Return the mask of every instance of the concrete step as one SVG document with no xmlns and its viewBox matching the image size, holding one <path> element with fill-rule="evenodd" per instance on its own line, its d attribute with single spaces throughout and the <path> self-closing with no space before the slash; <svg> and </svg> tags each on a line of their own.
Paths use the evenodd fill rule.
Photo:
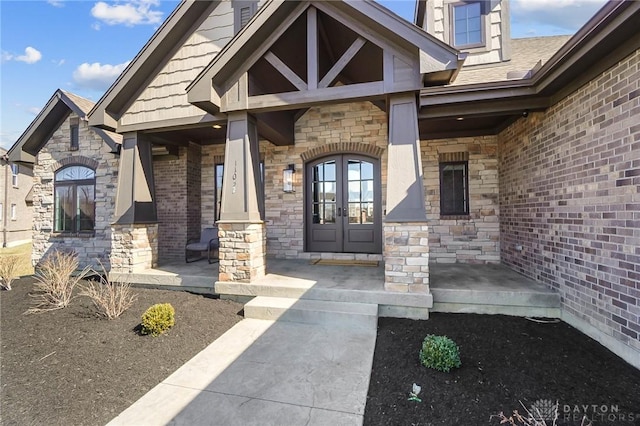
<svg viewBox="0 0 640 426">
<path fill-rule="evenodd" d="M 561 304 L 560 295 L 549 290 L 537 291 L 535 289 L 515 291 L 493 290 L 445 289 L 431 288 L 434 300 L 432 312 L 497 314 L 538 317 L 559 318 Z"/>
<path fill-rule="evenodd" d="M 215 293 L 222 295 L 250 297 L 264 296 L 265 297 L 286 298 L 354 303 L 371 304 L 386 306 L 394 306 L 423 309 L 432 307 L 433 299 L 431 294 L 405 293 L 397 293 L 380 290 L 356 290 L 340 288 L 318 287 L 314 281 L 294 279 L 281 279 L 276 282 L 272 282 L 267 285 L 256 283 L 245 283 L 223 282 L 219 281 L 215 283 Z"/>
<path fill-rule="evenodd" d="M 135 287 L 168 290 L 186 291 L 203 294 L 214 294 L 214 278 L 210 277 L 183 275 L 156 270 L 151 273 L 138 273 L 126 274 L 113 272 L 109 274 L 109 279 L 113 282 L 125 282 L 130 283 Z"/>
<path fill-rule="evenodd" d="M 252 319 L 275 320 L 308 324 L 325 324 L 338 326 L 345 325 L 358 328 L 373 328 L 377 327 L 378 308 L 376 304 L 341 302 L 318 300 L 258 296 L 245 304 L 244 309 L 245 318 Z"/>
</svg>

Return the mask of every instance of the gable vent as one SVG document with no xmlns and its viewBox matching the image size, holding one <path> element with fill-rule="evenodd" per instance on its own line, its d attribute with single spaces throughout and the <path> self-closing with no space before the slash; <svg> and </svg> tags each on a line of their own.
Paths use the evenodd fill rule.
<svg viewBox="0 0 640 426">
<path fill-rule="evenodd" d="M 248 23 L 251 18 L 251 7 L 242 7 L 240 10 L 240 25 L 241 29 L 243 27 Z"/>
</svg>

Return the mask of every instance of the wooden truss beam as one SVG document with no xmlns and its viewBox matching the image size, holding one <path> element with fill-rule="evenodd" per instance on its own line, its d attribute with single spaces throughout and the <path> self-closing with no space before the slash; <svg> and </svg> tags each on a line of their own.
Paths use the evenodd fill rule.
<svg viewBox="0 0 640 426">
<path fill-rule="evenodd" d="M 322 79 L 318 84 L 318 88 L 324 88 L 328 87 L 331 83 L 353 58 L 360 50 L 367 41 L 361 37 L 358 37 L 352 44 L 344 53 Z"/>
<path fill-rule="evenodd" d="M 308 86 L 306 82 L 299 77 L 294 71 L 272 52 L 270 51 L 265 54 L 264 59 L 271 64 L 271 65 L 300 91 L 307 90 Z"/>
</svg>

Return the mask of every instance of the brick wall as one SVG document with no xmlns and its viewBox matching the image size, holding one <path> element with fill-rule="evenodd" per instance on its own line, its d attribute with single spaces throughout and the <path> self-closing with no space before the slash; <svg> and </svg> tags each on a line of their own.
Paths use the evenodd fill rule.
<svg viewBox="0 0 640 426">
<path fill-rule="evenodd" d="M 491 263 L 500 261 L 499 200 L 497 140 L 495 136 L 422 141 L 421 146 L 426 202 L 427 217 L 429 222 L 430 263 Z M 469 174 L 469 217 L 454 219 L 440 216 L 439 157 L 450 153 L 464 153 L 468 156 Z"/>
<path fill-rule="evenodd" d="M 46 254 L 54 249 L 75 251 L 78 255 L 81 266 L 91 265 L 99 269 L 98 260 L 109 270 L 110 264 L 112 215 L 114 210 L 118 164 L 118 158 L 95 132 L 91 130 L 83 120 L 79 120 L 79 150 L 73 151 L 69 150 L 70 138 L 70 119 L 78 116 L 72 113 L 55 132 L 38 154 L 34 166 L 33 206 L 34 210 L 33 243 L 32 261 L 36 264 Z M 53 232 L 54 216 L 54 173 L 65 164 L 80 164 L 94 168 L 96 173 L 95 202 L 95 237 L 76 237 L 64 236 Z"/>
<path fill-rule="evenodd" d="M 626 346 L 640 351 L 640 120 L 640 50 L 630 56 L 543 113 L 536 113 L 520 120 L 499 135 L 500 178 L 501 248 L 503 263 L 558 290 L 561 294 L 563 309 Z"/>
<path fill-rule="evenodd" d="M 200 191 L 201 187 L 200 169 L 201 161 L 201 148 L 193 143 L 186 147 L 180 147 L 178 158 L 167 159 L 161 155 L 154 159 L 154 173 L 158 220 L 158 259 L 159 263 L 184 260 L 186 243 L 189 238 L 196 238 L 200 235 L 201 203 Z"/>
</svg>

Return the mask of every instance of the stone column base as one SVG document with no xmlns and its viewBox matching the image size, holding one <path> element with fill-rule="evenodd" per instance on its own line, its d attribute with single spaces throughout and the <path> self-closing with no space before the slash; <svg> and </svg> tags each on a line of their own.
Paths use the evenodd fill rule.
<svg viewBox="0 0 640 426">
<path fill-rule="evenodd" d="M 250 282 L 265 275 L 266 261 L 266 228 L 264 222 L 254 223 L 248 223 L 225 221 L 218 222 L 220 247 L 219 252 L 219 281 L 234 282 Z"/>
<path fill-rule="evenodd" d="M 158 224 L 132 224 L 130 225 L 112 225 L 111 254 L 111 272 L 131 274 L 157 267 L 158 255 Z"/>
<path fill-rule="evenodd" d="M 398 223 L 386 222 L 383 227 L 384 238 L 385 290 L 396 292 L 429 294 L 429 260 L 428 227 L 424 222 L 414 223 Z"/>
</svg>

